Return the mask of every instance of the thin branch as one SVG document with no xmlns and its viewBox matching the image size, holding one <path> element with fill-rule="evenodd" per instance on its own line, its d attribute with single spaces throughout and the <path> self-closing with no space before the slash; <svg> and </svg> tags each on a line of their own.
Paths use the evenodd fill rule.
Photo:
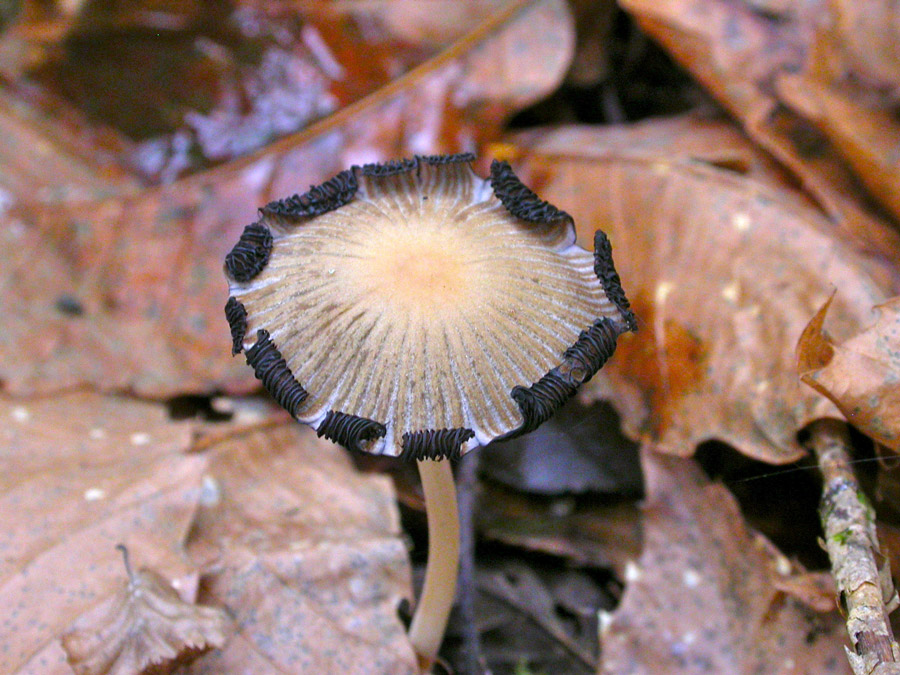
<svg viewBox="0 0 900 675">
<path fill-rule="evenodd" d="M 855 675 L 884 675 L 900 672 L 900 648 L 894 638 L 887 615 L 898 606 L 898 597 L 887 569 L 887 560 L 880 554 L 873 509 L 858 484 L 850 466 L 850 439 L 846 423 L 831 419 L 815 421 L 809 428 L 810 435 L 807 445 L 814 452 L 824 479 L 822 499 L 820 505 L 820 519 L 825 535 L 825 546 L 831 562 L 832 572 L 838 588 L 853 651 L 847 649 L 848 658 Z"/>
</svg>

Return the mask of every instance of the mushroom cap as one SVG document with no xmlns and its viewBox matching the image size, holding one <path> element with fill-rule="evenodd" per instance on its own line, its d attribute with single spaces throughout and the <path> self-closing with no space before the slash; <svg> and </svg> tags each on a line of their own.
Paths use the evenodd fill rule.
<svg viewBox="0 0 900 675">
<path fill-rule="evenodd" d="M 310 191 L 264 206 L 259 221 L 248 226 L 224 263 L 231 294 L 226 309 L 235 353 L 245 349 L 248 362 L 273 396 L 297 419 L 347 448 L 414 459 L 456 457 L 481 445 L 525 433 L 540 425 L 601 367 L 614 350 L 617 335 L 636 326 L 613 265 L 608 239 L 598 230 L 594 255 L 576 245 L 572 217 L 538 198 L 517 179 L 507 163 L 494 161 L 488 180 L 471 171 L 472 155 L 451 155 L 352 167 Z"/>
</svg>

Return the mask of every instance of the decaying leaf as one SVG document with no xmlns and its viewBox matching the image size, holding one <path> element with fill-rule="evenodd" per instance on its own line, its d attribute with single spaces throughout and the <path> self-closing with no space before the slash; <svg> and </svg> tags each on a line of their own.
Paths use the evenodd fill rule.
<svg viewBox="0 0 900 675">
<path fill-rule="evenodd" d="M 758 2 L 721 0 L 623 0 L 622 5 L 637 16 L 639 22 L 741 122 L 749 135 L 793 173 L 834 222 L 877 251 L 889 244 L 896 254 L 900 240 L 895 232 L 871 230 L 871 220 L 878 215 L 864 207 L 857 184 L 861 181 L 876 199 L 898 216 L 896 192 L 884 168 L 895 164 L 900 125 L 887 114 L 893 99 L 880 95 L 877 87 L 896 87 L 896 64 L 889 66 L 895 48 L 897 27 L 896 8 L 884 1 L 808 3 L 790 0 L 773 7 Z M 813 101 L 827 95 L 835 105 L 820 107 Z M 872 115 L 886 123 L 873 128 Z M 804 92 L 805 83 L 814 85 Z M 857 171 L 847 170 L 847 162 Z"/>
<path fill-rule="evenodd" d="M 224 649 L 213 651 L 194 662 L 186 672 L 208 674 L 250 672 L 259 675 L 278 675 L 288 672 L 417 674 L 416 660 L 396 611 L 400 600 L 411 596 L 410 568 L 399 532 L 399 517 L 392 488 L 385 477 L 359 475 L 340 448 L 316 437 L 314 432 L 293 422 L 270 429 L 238 436 L 212 448 L 206 498 L 194 524 L 188 550 L 194 559 L 207 565 L 198 602 L 227 607 L 234 618 L 235 632 Z"/>
<path fill-rule="evenodd" d="M 603 673 L 618 675 L 628 673 L 806 673 L 813 675 L 850 672 L 843 650 L 844 628 L 838 612 L 818 613 L 803 603 L 805 592 L 796 598 L 777 577 L 782 566 L 772 562 L 769 545 L 759 545 L 760 537 L 747 529 L 735 499 L 722 485 L 710 484 L 692 461 L 645 451 L 644 462 L 648 496 L 644 511 L 644 549 L 640 559 L 626 574 L 627 585 L 620 605 L 601 627 Z"/>
<path fill-rule="evenodd" d="M 115 165 L 110 154 L 99 152 L 97 148 L 89 147 L 64 124 L 49 125 L 40 113 L 17 102 L 7 91 L 0 89 L 0 162 L 0 218 L 13 206 L 21 201 L 51 204 L 101 198 L 132 191 L 137 187 L 137 181 Z"/>
<path fill-rule="evenodd" d="M 896 452 L 900 452 L 900 296 L 875 307 L 878 317 L 873 325 L 840 344 L 833 343 L 824 329 L 824 322 L 835 296 L 831 296 L 813 317 L 801 336 L 797 345 L 798 369 L 802 381 L 834 402 L 849 422 L 875 440 Z"/>
<path fill-rule="evenodd" d="M 222 257 L 261 204 L 302 191 L 352 164 L 414 154 L 473 148 L 497 135 L 500 123 L 513 111 L 550 91 L 561 80 L 573 49 L 571 18 L 564 0 L 518 0 L 505 5 L 474 30 L 439 55 L 374 94 L 271 146 L 260 154 L 135 197 L 92 202 L 66 208 L 22 203 L 11 209 L 0 232 L 0 314 L 16 319 L 0 322 L 0 378 L 8 391 L 19 394 L 55 391 L 86 383 L 110 390 L 129 389 L 145 395 L 162 396 L 215 389 L 246 390 L 256 385 L 248 368 L 229 358 L 222 310 L 226 297 L 221 280 Z M 536 41 L 534 25 L 542 26 Z"/>
<path fill-rule="evenodd" d="M 368 3 L 276 3 L 247 0 L 227 3 L 135 0 L 128 3 L 92 3 L 63 39 L 40 52 L 32 34 L 19 30 L 0 39 L 0 55 L 17 38 L 38 57 L 20 78 L 7 72 L 9 79 L 24 79 L 45 96 L 63 97 L 98 124 L 119 131 L 124 142 L 119 160 L 150 180 L 169 182 L 182 175 L 248 154 L 366 97 L 429 59 L 476 27 L 504 4 L 504 0 L 477 0 L 463 4 L 449 0 L 432 0 L 426 7 L 414 2 Z M 163 15 L 168 31 L 155 30 Z M 0 58 L 0 69 L 9 71 L 9 61 Z"/>
<path fill-rule="evenodd" d="M 632 502 L 607 504 L 597 503 L 597 498 L 576 500 L 568 496 L 551 501 L 539 500 L 485 483 L 477 509 L 478 531 L 485 539 L 558 557 L 575 566 L 611 569 L 621 576 L 627 562 L 635 558 L 639 552 L 641 543 L 640 518 L 636 505 Z"/>
<path fill-rule="evenodd" d="M 199 499 L 202 476 L 208 462 L 204 456 L 182 454 L 190 445 L 192 424 L 169 422 L 165 406 L 83 393 L 25 402 L 0 400 L 0 603 L 0 672 L 11 674 L 72 675 L 58 638 L 81 616 L 107 601 L 121 586 L 122 560 L 114 546 L 125 543 L 134 557 L 176 581 L 189 600 L 197 579 L 182 552 L 182 545 Z"/>
<path fill-rule="evenodd" d="M 164 675 L 173 671 L 178 665 L 186 663 L 210 648 L 223 646 L 228 632 L 228 617 L 221 609 L 185 603 L 167 580 L 155 571 L 144 567 L 135 574 L 129 567 L 127 549 L 122 547 L 129 578 L 112 600 L 102 607 L 102 613 L 95 611 L 81 620 L 61 637 L 70 664 L 77 675 L 127 675 L 150 673 Z"/>
<path fill-rule="evenodd" d="M 833 319 L 841 327 L 859 325 L 869 307 L 891 295 L 898 286 L 896 272 L 882 262 L 859 252 L 858 245 L 789 191 L 707 165 L 626 151 L 599 152 L 580 135 L 580 145 L 545 153 L 540 143 L 518 150 L 523 159 L 516 167 L 543 197 L 574 215 L 581 244 L 588 246 L 597 227 L 609 233 L 622 282 L 638 318 L 639 332 L 621 338 L 616 357 L 594 378 L 597 394 L 612 401 L 623 417 L 624 428 L 633 438 L 650 438 L 666 452 L 689 453 L 702 441 L 718 438 L 759 460 L 780 463 L 798 458 L 803 452 L 795 440 L 798 429 L 833 408 L 801 388 L 792 373 L 796 341 L 809 317 L 833 285 L 844 289 Z"/>
</svg>

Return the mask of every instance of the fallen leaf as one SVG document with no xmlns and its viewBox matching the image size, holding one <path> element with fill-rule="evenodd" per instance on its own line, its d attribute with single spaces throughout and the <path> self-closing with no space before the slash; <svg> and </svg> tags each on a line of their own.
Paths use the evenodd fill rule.
<svg viewBox="0 0 900 675">
<path fill-rule="evenodd" d="M 872 195 L 894 215 L 900 215 L 900 195 L 896 188 L 898 163 L 900 159 L 900 128 L 891 105 L 880 105 L 866 100 L 858 90 L 845 86 L 830 85 L 812 76 L 781 74 L 775 84 L 780 98 L 817 127 L 853 169 Z"/>
<path fill-rule="evenodd" d="M 814 316 L 801 336 L 797 344 L 798 370 L 802 381 L 834 402 L 849 422 L 876 441 L 896 452 L 900 452 L 900 297 L 895 297 L 875 307 L 878 317 L 874 324 L 840 344 L 833 342 L 824 330 L 825 319 L 833 300 L 833 295 Z"/>
<path fill-rule="evenodd" d="M 211 448 L 207 496 L 193 526 L 188 551 L 195 560 L 206 564 L 198 602 L 226 607 L 235 620 L 235 632 L 224 649 L 213 651 L 194 662 L 185 673 L 254 673 L 260 675 L 280 675 L 286 672 L 417 673 L 416 659 L 397 614 L 398 603 L 411 595 L 409 562 L 400 534 L 399 516 L 392 487 L 387 477 L 359 475 L 342 449 L 315 436 L 314 431 L 291 422 L 271 429 L 240 435 Z"/>
<path fill-rule="evenodd" d="M 42 62 L 31 66 L 21 79 L 42 93 L 31 98 L 62 97 L 96 122 L 118 130 L 129 139 L 120 160 L 150 180 L 167 182 L 198 169 L 246 155 L 277 138 L 293 133 L 367 96 L 440 52 L 477 26 L 504 3 L 500 0 L 429 3 L 428 10 L 414 2 L 374 3 L 272 3 L 244 0 L 234 3 L 137 2 L 88 6 L 65 37 L 46 51 Z M 134 74 L 122 79 L 122 71 Z"/>
<path fill-rule="evenodd" d="M 791 0 L 774 9 L 754 3 L 723 0 L 623 0 L 622 5 L 736 117 L 750 136 L 795 175 L 805 189 L 835 223 L 864 242 L 873 251 L 883 250 L 887 244 L 896 255 L 900 242 L 896 232 L 872 229 L 872 220 L 879 220 L 878 212 L 864 207 L 865 197 L 857 187 L 860 180 L 890 209 L 898 205 L 892 191 L 882 189 L 884 175 L 870 173 L 863 165 L 864 159 L 856 150 L 855 168 L 865 173 L 848 171 L 844 152 L 859 140 L 865 146 L 871 136 L 865 114 L 850 118 L 834 108 L 824 110 L 826 118 L 808 119 L 792 106 L 799 97 L 780 97 L 784 90 L 774 86 L 782 77 L 802 73 L 812 78 L 824 78 L 827 85 L 851 80 L 845 72 L 859 72 L 859 59 L 850 59 L 845 49 L 830 56 L 822 54 L 822 41 L 867 48 L 870 54 L 895 41 L 895 21 L 887 20 L 888 3 L 876 1 L 855 3 L 867 9 L 850 10 L 847 2 L 812 4 Z M 899 126 L 895 121 L 878 134 L 886 164 L 894 154 Z M 872 39 L 852 21 L 868 13 L 866 25 L 879 24 L 878 37 Z M 861 85 L 854 90 L 853 99 L 866 104 L 879 92 Z M 882 97 L 881 107 L 890 107 L 891 99 Z"/>
<path fill-rule="evenodd" d="M 799 599 L 778 589 L 777 566 L 772 566 L 769 547 L 758 545 L 758 537 L 746 527 L 735 499 L 723 486 L 709 483 L 693 461 L 646 451 L 643 456 L 648 495 L 644 510 L 644 549 L 640 559 L 626 574 L 626 587 L 620 606 L 601 622 L 602 674 L 679 672 L 684 673 L 850 673 L 844 652 L 844 624 L 837 612 L 818 614 Z"/>
<path fill-rule="evenodd" d="M 0 323 L 0 339 L 7 347 L 0 355 L 0 379 L 7 390 L 17 394 L 58 391 L 85 383 L 107 390 L 130 390 L 150 397 L 214 390 L 247 391 L 256 386 L 249 368 L 228 357 L 229 343 L 223 313 L 226 292 L 220 271 L 224 254 L 260 205 L 303 190 L 353 164 L 407 155 L 474 148 L 499 134 L 499 126 L 511 112 L 549 92 L 561 80 L 572 51 L 573 29 L 564 0 L 520 0 L 507 3 L 478 27 L 442 53 L 376 93 L 251 157 L 141 195 L 56 208 L 22 204 L 11 209 L 0 232 L 0 313 L 16 319 Z M 534 25 L 542 26 L 537 40 Z"/>
<path fill-rule="evenodd" d="M 45 115 L 16 100 L 7 89 L 0 88 L 0 156 L 0 219 L 16 204 L 22 201 L 46 204 L 53 204 L 103 198 L 134 191 L 139 185 L 138 181 L 116 165 L 112 153 L 87 142 L 72 125 L 48 123 Z"/>
<path fill-rule="evenodd" d="M 196 578 L 181 549 L 199 498 L 201 479 L 208 460 L 202 456 L 183 454 L 190 446 L 192 424 L 169 422 L 165 406 L 85 393 L 77 393 L 30 401 L 0 400 L 0 604 L 4 608 L 0 626 L 0 673 L 71 674 L 58 638 L 78 618 L 109 599 L 119 589 L 123 563 L 114 546 L 123 542 L 135 557 L 177 581 L 189 600 Z"/>
<path fill-rule="evenodd" d="M 582 246 L 591 246 L 594 231 L 600 227 L 609 234 L 622 283 L 638 318 L 639 332 L 621 338 L 616 356 L 593 381 L 595 395 L 612 401 L 622 416 L 624 430 L 633 438 L 648 438 L 667 452 L 691 454 L 698 443 L 716 438 L 759 460 L 782 464 L 803 455 L 795 434 L 810 420 L 835 410 L 801 387 L 793 376 L 795 343 L 808 319 L 833 285 L 845 290 L 834 315 L 838 327 L 858 325 L 869 306 L 890 296 L 900 284 L 895 269 L 858 251 L 858 245 L 792 193 L 712 166 L 626 151 L 593 152 L 586 157 L 579 147 L 545 154 L 540 146 L 518 149 L 523 159 L 516 168 L 543 198 L 573 214 Z"/>
<path fill-rule="evenodd" d="M 225 645 L 228 628 L 228 618 L 221 609 L 185 603 L 166 578 L 146 567 L 134 574 L 129 566 L 127 549 L 122 547 L 128 579 L 109 604 L 104 603 L 102 614 L 94 611 L 90 617 L 84 617 L 61 637 L 70 664 L 77 675 L 131 675 L 135 673 L 162 675 L 173 671 L 176 666 L 186 663 L 208 649 Z"/>
<path fill-rule="evenodd" d="M 645 156 L 659 156 L 671 160 L 685 160 L 702 162 L 782 188 L 789 186 L 789 175 L 767 154 L 759 149 L 737 125 L 722 114 L 690 112 L 678 116 L 655 118 L 629 124 L 601 126 L 591 125 L 568 125 L 530 129 L 511 134 L 503 142 L 492 145 L 491 151 L 501 159 L 516 161 L 521 154 L 538 149 L 542 155 L 578 156 L 584 158 L 608 156 L 612 153 L 633 153 Z M 797 197 L 802 200 L 803 196 L 798 192 Z M 807 199 L 804 204 L 814 204 Z"/>
<path fill-rule="evenodd" d="M 640 518 L 637 507 L 633 502 L 603 503 L 594 496 L 578 499 L 567 497 L 552 499 L 538 499 L 502 489 L 487 482 L 482 485 L 476 515 L 479 537 L 528 551 L 534 551 L 561 558 L 569 565 L 599 569 L 611 569 L 621 576 L 627 563 L 639 554 L 641 541 Z"/>
<path fill-rule="evenodd" d="M 484 644 L 485 655 L 498 663 L 500 672 L 510 666 L 511 656 L 519 661 L 529 657 L 535 662 L 535 667 L 548 672 L 567 672 L 575 675 L 586 672 L 593 672 L 596 667 L 596 642 L 592 632 L 573 629 L 561 618 L 566 615 L 558 609 L 562 604 L 548 583 L 534 570 L 522 562 L 511 561 L 500 565 L 486 566 L 475 579 L 482 605 L 487 605 L 487 600 L 499 601 L 506 605 L 507 611 L 503 622 L 485 635 Z M 499 648 L 493 648 L 495 638 L 499 643 Z M 488 605 L 484 615 L 492 613 Z"/>
</svg>

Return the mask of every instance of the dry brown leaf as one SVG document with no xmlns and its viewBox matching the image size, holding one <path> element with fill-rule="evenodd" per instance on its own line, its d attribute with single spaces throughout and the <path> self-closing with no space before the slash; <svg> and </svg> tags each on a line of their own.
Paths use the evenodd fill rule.
<svg viewBox="0 0 900 675">
<path fill-rule="evenodd" d="M 783 188 L 789 186 L 787 175 L 770 156 L 759 149 L 742 131 L 738 125 L 722 115 L 690 112 L 679 116 L 652 119 L 625 125 L 596 126 L 588 125 L 571 125 L 531 129 L 512 134 L 504 142 L 492 145 L 491 152 L 500 158 L 515 161 L 523 151 L 527 154 L 528 149 L 536 149 L 545 155 L 577 156 L 584 158 L 607 156 L 611 153 L 631 152 L 646 156 L 659 156 L 671 160 L 693 160 L 709 164 Z"/>
<path fill-rule="evenodd" d="M 255 385 L 250 370 L 228 356 L 227 330 L 222 311 L 227 294 L 221 275 L 222 257 L 261 204 L 308 188 L 349 165 L 391 157 L 472 148 L 493 137 L 507 114 L 549 92 L 561 80 L 573 49 L 571 18 L 564 0 L 520 0 L 506 5 L 445 52 L 369 97 L 246 160 L 131 198 L 115 199 L 68 208 L 23 205 L 13 208 L 0 232 L 0 314 L 17 319 L 0 323 L 0 378 L 9 391 L 19 393 L 55 391 L 86 382 L 105 389 L 130 389 L 142 394 L 161 396 L 214 389 L 247 390 Z M 534 25 L 541 25 L 540 40 L 535 40 Z"/>
<path fill-rule="evenodd" d="M 781 74 L 776 81 L 776 88 L 781 100 L 816 125 L 845 159 L 873 196 L 896 216 L 900 215 L 900 192 L 897 188 L 898 170 L 900 163 L 900 127 L 892 107 L 865 100 L 856 89 L 846 86 L 830 85 L 817 78 L 809 76 Z"/>
<path fill-rule="evenodd" d="M 395 496 L 387 477 L 358 475 L 343 450 L 317 437 L 310 429 L 293 423 L 240 436 L 212 448 L 207 495 L 194 527 L 188 550 L 196 560 L 207 562 L 199 602 L 227 607 L 235 620 L 235 633 L 224 650 L 211 652 L 190 665 L 187 673 L 278 675 L 285 673 L 417 673 L 415 657 L 397 613 L 398 602 L 411 596 L 409 563 L 400 533 Z"/>
<path fill-rule="evenodd" d="M 828 0 L 824 7 L 827 11 L 821 12 L 822 7 L 808 9 L 817 14 L 815 19 L 817 46 L 826 53 L 818 54 L 819 62 L 814 65 L 835 79 L 847 76 L 874 88 L 891 92 L 896 95 L 900 89 L 900 15 L 896 4 L 890 0 Z"/>
<path fill-rule="evenodd" d="M 119 589 L 123 564 L 115 545 L 125 543 L 135 557 L 179 582 L 185 595 L 190 597 L 195 579 L 182 553 L 182 544 L 199 499 L 201 479 L 207 463 L 206 457 L 182 454 L 189 447 L 192 424 L 169 422 L 165 407 L 84 393 L 79 393 L 28 402 L 0 400 L 0 605 L 3 609 L 0 632 L 0 673 L 72 674 L 59 641 L 60 635 L 79 617 L 104 602 Z"/>
<path fill-rule="evenodd" d="M 228 631 L 228 617 L 221 609 L 185 603 L 166 578 L 146 567 L 133 574 L 129 564 L 127 549 L 123 549 L 128 579 L 111 601 L 101 606 L 102 612 L 95 611 L 81 619 L 61 637 L 70 664 L 77 675 L 132 675 L 136 673 L 162 675 L 172 672 L 178 665 L 187 663 L 206 650 L 224 645 Z"/>
<path fill-rule="evenodd" d="M 624 427 L 630 436 L 650 438 L 667 452 L 691 453 L 701 441 L 717 438 L 758 459 L 782 464 L 803 454 L 795 433 L 811 420 L 835 409 L 800 386 L 793 375 L 795 343 L 808 319 L 833 285 L 845 289 L 834 317 L 837 327 L 857 326 L 865 315 L 865 308 L 890 296 L 898 285 L 894 269 L 860 253 L 832 225 L 793 194 L 710 166 L 626 152 L 595 152 L 585 158 L 581 150 L 544 152 L 540 145 L 521 149 L 520 173 L 546 199 L 574 215 L 582 245 L 590 246 L 594 230 L 601 227 L 610 237 L 624 287 L 638 317 L 639 332 L 621 338 L 616 356 L 595 378 L 597 394 L 612 401 L 623 416 Z"/>
<path fill-rule="evenodd" d="M 22 200 L 50 204 L 105 197 L 134 190 L 138 182 L 115 166 L 110 155 L 104 156 L 95 148 L 90 148 L 69 129 L 62 124 L 52 125 L 42 119 L 43 115 L 16 101 L 9 92 L 0 87 L 0 159 L 0 218 L 14 205 Z"/>
<path fill-rule="evenodd" d="M 644 548 L 640 561 L 630 569 L 622 602 L 601 628 L 603 662 L 601 673 L 621 675 L 627 673 L 782 673 L 818 675 L 850 672 L 843 650 L 844 626 L 838 613 L 818 614 L 800 600 L 778 589 L 777 566 L 772 564 L 769 546 L 758 545 L 759 536 L 747 529 L 735 499 L 722 485 L 710 484 L 692 461 L 645 451 L 644 462 L 648 496 L 645 507 Z"/>
<path fill-rule="evenodd" d="M 479 536 L 530 551 L 536 551 L 561 558 L 576 566 L 613 569 L 621 577 L 627 561 L 636 557 L 640 550 L 641 535 L 639 515 L 633 501 L 609 504 L 583 502 L 578 504 L 568 496 L 549 503 L 536 502 L 533 498 L 486 483 L 481 487 L 482 493 L 477 514 Z"/>
<path fill-rule="evenodd" d="M 900 296 L 875 307 L 878 317 L 873 325 L 840 344 L 833 342 L 824 330 L 825 319 L 833 300 L 833 295 L 816 313 L 799 339 L 797 347 L 799 375 L 802 381 L 834 402 L 849 422 L 875 440 L 896 452 L 900 452 Z"/>
<path fill-rule="evenodd" d="M 641 26 L 661 42 L 743 125 L 748 134 L 792 172 L 833 221 L 856 236 L 873 251 L 884 251 L 887 246 L 896 259 L 900 250 L 900 237 L 894 232 L 871 228 L 878 215 L 862 206 L 864 200 L 856 185 L 860 177 L 876 198 L 886 198 L 890 193 L 878 189 L 882 177 L 869 173 L 854 175 L 847 167 L 841 154 L 850 142 L 850 136 L 859 130 L 865 138 L 865 116 L 858 116 L 863 125 L 858 129 L 851 118 L 841 121 L 829 114 L 828 121 L 832 128 L 841 127 L 841 143 L 821 119 L 818 131 L 814 126 L 817 120 L 808 120 L 791 110 L 791 101 L 782 100 L 773 85 L 780 76 L 801 72 L 817 78 L 824 77 L 829 87 L 843 70 L 856 70 L 845 50 L 836 56 L 822 56 L 820 42 L 837 36 L 842 45 L 863 46 L 862 31 L 846 24 L 848 3 L 834 2 L 814 4 L 791 0 L 775 10 L 757 3 L 722 0 L 623 0 L 623 6 L 635 14 Z M 849 14 L 889 12 L 888 4 L 877 0 L 855 3 L 863 8 Z M 880 21 L 889 38 L 870 41 L 872 51 L 893 40 L 891 21 Z M 881 139 L 894 146 L 898 124 L 894 122 Z M 864 87 L 856 90 L 856 96 L 863 100 L 872 98 Z M 822 71 L 822 61 L 836 60 L 841 63 L 829 65 Z M 863 169 L 863 160 L 856 161 L 856 169 Z M 896 199 L 884 202 L 889 209 Z M 855 42 L 847 36 L 853 32 Z"/>
</svg>

